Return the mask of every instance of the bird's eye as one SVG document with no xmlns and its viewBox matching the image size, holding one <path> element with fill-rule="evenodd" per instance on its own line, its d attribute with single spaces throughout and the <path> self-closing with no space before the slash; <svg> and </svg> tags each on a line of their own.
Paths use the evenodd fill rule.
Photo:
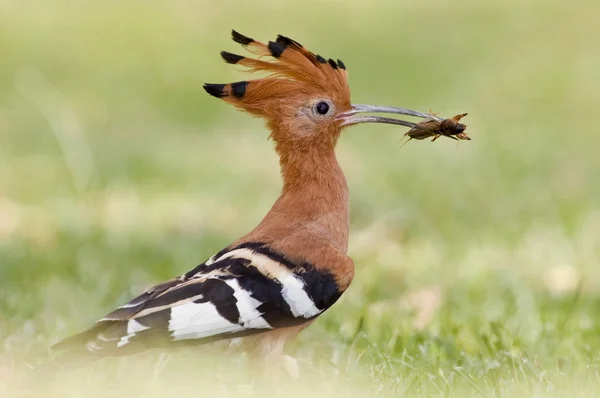
<svg viewBox="0 0 600 398">
<path fill-rule="evenodd" d="M 317 113 L 321 115 L 326 115 L 329 111 L 330 107 L 328 103 L 322 101 L 318 103 L 317 103 L 315 108 Z"/>
</svg>

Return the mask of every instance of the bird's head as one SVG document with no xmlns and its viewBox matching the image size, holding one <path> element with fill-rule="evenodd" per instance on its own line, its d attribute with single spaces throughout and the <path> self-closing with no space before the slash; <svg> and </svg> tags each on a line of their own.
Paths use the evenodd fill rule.
<svg viewBox="0 0 600 398">
<path fill-rule="evenodd" d="M 204 88 L 208 93 L 252 114 L 266 119 L 279 153 L 317 147 L 333 149 L 343 127 L 360 123 L 386 123 L 414 127 L 414 123 L 386 117 L 357 115 L 363 113 L 388 113 L 430 118 L 431 115 L 407 109 L 354 104 L 350 100 L 350 90 L 348 84 L 346 67 L 342 61 L 324 58 L 309 51 L 292 39 L 279 35 L 275 41 L 263 44 L 232 30 L 232 39 L 243 46 L 258 58 L 250 58 L 224 51 L 220 54 L 226 62 L 242 66 L 253 72 L 267 72 L 267 77 L 227 84 L 205 84 Z"/>
</svg>

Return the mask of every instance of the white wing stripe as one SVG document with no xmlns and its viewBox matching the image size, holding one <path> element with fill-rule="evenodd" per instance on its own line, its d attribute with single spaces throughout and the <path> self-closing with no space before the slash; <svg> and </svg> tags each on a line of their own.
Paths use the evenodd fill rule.
<svg viewBox="0 0 600 398">
<path fill-rule="evenodd" d="M 249 266 L 255 266 L 263 275 L 276 279 L 280 281 L 286 277 L 292 275 L 292 271 L 287 267 L 263 254 L 257 253 L 247 248 L 243 248 L 237 249 L 228 252 L 215 261 L 220 261 L 232 257 L 246 259 L 250 261 Z"/>
<path fill-rule="evenodd" d="M 280 280 L 283 286 L 282 291 L 282 296 L 288 304 L 294 316 L 308 318 L 313 317 L 323 312 L 317 308 L 312 300 L 303 288 L 304 284 L 305 283 L 292 274 L 287 277 L 283 280 Z"/>
<path fill-rule="evenodd" d="M 127 333 L 130 335 L 134 335 L 135 333 L 149 329 L 151 328 L 143 325 L 134 319 L 132 319 L 128 321 L 127 328 Z"/>
<path fill-rule="evenodd" d="M 213 264 L 215 261 L 214 257 L 215 257 L 214 255 L 209 258 L 209 259 L 205 261 L 204 265 L 207 266 Z"/>
<path fill-rule="evenodd" d="M 123 305 L 122 305 L 118 308 L 131 308 L 135 307 L 140 306 L 141 303 L 140 302 L 137 302 L 133 303 L 127 303 Z"/>
<path fill-rule="evenodd" d="M 127 322 L 127 335 L 121 337 L 118 343 L 117 342 L 117 347 L 121 347 L 129 343 L 129 339 L 135 336 L 135 333 L 146 330 L 151 328 L 146 326 L 145 326 L 140 323 L 134 319 L 132 319 Z"/>
<path fill-rule="evenodd" d="M 181 305 L 187 302 L 192 302 L 196 300 L 200 299 L 204 296 L 201 294 L 196 295 L 188 297 L 184 299 L 161 306 L 157 306 L 148 308 L 141 311 L 136 314 L 137 319 L 138 318 L 157 312 L 161 311 L 165 309 L 173 308 Z"/>
<path fill-rule="evenodd" d="M 244 328 L 237 324 L 231 323 L 220 315 L 217 311 L 216 307 L 210 302 L 204 303 L 189 303 L 171 308 L 169 324 L 169 329 L 174 340 L 195 339 L 213 336 L 222 333 L 229 333 L 243 330 Z"/>
<path fill-rule="evenodd" d="M 249 292 L 245 290 L 241 287 L 236 279 L 231 279 L 225 281 L 234 291 L 234 296 L 237 300 L 237 308 L 240 315 L 240 319 L 239 321 L 244 328 L 263 329 L 270 329 L 271 327 L 262 317 L 262 315 L 257 309 L 262 303 L 251 296 Z"/>
<path fill-rule="evenodd" d="M 118 349 L 119 348 L 122 347 L 127 344 L 129 343 L 129 338 L 133 336 L 127 335 L 121 338 L 117 344 Z M 89 350 L 89 345 L 88 348 Z"/>
</svg>

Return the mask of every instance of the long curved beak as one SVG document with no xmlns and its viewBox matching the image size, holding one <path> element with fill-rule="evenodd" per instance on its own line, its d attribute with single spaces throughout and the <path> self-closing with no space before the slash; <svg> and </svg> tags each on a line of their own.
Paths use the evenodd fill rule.
<svg viewBox="0 0 600 398">
<path fill-rule="evenodd" d="M 400 125 L 413 128 L 418 124 L 403 120 L 380 116 L 364 115 L 357 116 L 358 114 L 365 113 L 379 113 L 403 115 L 411 116 L 415 117 L 433 119 L 433 120 L 442 121 L 443 119 L 431 114 L 421 112 L 409 109 L 361 104 L 353 104 L 351 110 L 340 114 L 335 118 L 341 121 L 341 126 L 351 125 L 361 123 L 382 123 Z"/>
</svg>

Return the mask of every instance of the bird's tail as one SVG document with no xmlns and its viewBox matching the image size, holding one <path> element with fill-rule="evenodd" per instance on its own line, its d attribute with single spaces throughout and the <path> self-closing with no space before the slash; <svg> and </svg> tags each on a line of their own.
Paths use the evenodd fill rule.
<svg viewBox="0 0 600 398">
<path fill-rule="evenodd" d="M 39 392 L 48 386 L 58 381 L 58 377 L 62 374 L 79 368 L 85 366 L 101 357 L 90 352 L 84 348 L 80 350 L 68 350 L 39 364 L 34 366 L 28 364 L 26 369 L 22 370 L 16 378 L 7 384 L 12 388 L 19 391 L 30 391 Z"/>
</svg>

